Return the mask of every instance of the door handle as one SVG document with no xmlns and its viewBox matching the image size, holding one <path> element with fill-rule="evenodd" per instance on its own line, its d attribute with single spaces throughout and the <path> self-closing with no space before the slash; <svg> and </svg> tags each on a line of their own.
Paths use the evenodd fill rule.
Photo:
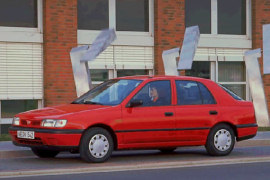
<svg viewBox="0 0 270 180">
<path fill-rule="evenodd" d="M 217 111 L 213 110 L 209 111 L 209 114 L 212 115 L 217 115 L 219 113 Z"/>
<path fill-rule="evenodd" d="M 165 112 L 165 116 L 173 116 L 173 112 Z"/>
</svg>

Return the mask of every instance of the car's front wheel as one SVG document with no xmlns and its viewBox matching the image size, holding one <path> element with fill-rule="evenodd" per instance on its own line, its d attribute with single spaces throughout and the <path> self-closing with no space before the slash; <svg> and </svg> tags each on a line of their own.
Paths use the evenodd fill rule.
<svg viewBox="0 0 270 180">
<path fill-rule="evenodd" d="M 222 156 L 230 154 L 234 147 L 235 141 L 235 137 L 234 132 L 231 127 L 226 124 L 220 124 L 212 128 L 208 136 L 207 141 L 205 146 L 207 151 L 210 155 L 217 156 Z"/>
<path fill-rule="evenodd" d="M 82 138 L 80 146 L 80 154 L 81 158 L 87 162 L 93 162 L 97 163 L 106 161 L 111 155 L 112 152 L 114 148 L 113 140 L 112 137 L 108 131 L 102 128 L 96 127 L 92 128 L 91 128 L 85 132 Z"/>
<path fill-rule="evenodd" d="M 56 156 L 59 152 L 60 151 L 48 150 L 47 149 L 32 147 L 34 148 L 31 148 L 33 153 L 39 157 L 42 158 L 52 158 Z"/>
</svg>

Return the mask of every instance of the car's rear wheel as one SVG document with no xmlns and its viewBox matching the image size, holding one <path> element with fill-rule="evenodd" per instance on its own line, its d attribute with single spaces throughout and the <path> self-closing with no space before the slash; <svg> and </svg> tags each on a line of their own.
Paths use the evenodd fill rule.
<svg viewBox="0 0 270 180">
<path fill-rule="evenodd" d="M 106 130 L 102 128 L 96 127 L 92 128 L 91 128 L 85 132 L 82 138 L 80 146 L 80 154 L 81 158 L 87 162 L 93 162 L 97 163 L 106 161 L 111 155 L 112 152 L 114 148 L 113 140 L 111 134 Z"/>
<path fill-rule="evenodd" d="M 47 149 L 32 147 L 34 148 L 31 148 L 33 153 L 39 157 L 42 158 L 52 158 L 56 156 L 59 152 L 60 151 L 48 150 Z"/>
<path fill-rule="evenodd" d="M 163 153 L 171 153 L 177 148 L 174 147 L 172 148 L 160 148 L 159 150 Z"/>
<path fill-rule="evenodd" d="M 208 136 L 207 141 L 205 146 L 207 151 L 210 155 L 217 156 L 224 156 L 230 154 L 234 147 L 235 141 L 235 137 L 234 132 L 231 127 L 225 124 L 220 124 L 212 128 Z"/>
</svg>

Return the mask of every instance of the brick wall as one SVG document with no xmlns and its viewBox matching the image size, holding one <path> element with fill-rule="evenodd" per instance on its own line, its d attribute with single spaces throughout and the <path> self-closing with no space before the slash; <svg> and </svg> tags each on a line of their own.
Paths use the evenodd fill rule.
<svg viewBox="0 0 270 180">
<path fill-rule="evenodd" d="M 155 73 L 157 75 L 165 75 L 163 64 L 162 55 L 163 50 L 167 50 L 172 48 L 181 47 L 184 36 L 185 26 L 185 0 L 155 0 L 154 9 L 154 15 L 155 19 L 154 20 L 155 25 L 154 45 Z"/>
<path fill-rule="evenodd" d="M 72 47 L 77 46 L 77 0 L 45 0 L 43 6 L 43 11 L 44 43 L 44 92 L 45 106 L 49 106 L 67 103 L 71 102 L 76 96 L 75 86 L 73 76 L 72 68 L 69 53 Z"/>
<path fill-rule="evenodd" d="M 252 48 L 255 49 L 260 48 L 264 49 L 263 48 L 262 42 L 263 44 L 262 37 L 262 25 L 265 24 L 269 24 L 270 22 L 270 0 L 252 0 Z M 261 71 L 263 78 L 265 92 L 268 104 L 268 112 L 270 112 L 270 75 L 263 75 L 263 67 L 262 69 L 263 63 L 263 58 L 264 57 L 260 58 L 259 62 L 261 66 Z"/>
</svg>

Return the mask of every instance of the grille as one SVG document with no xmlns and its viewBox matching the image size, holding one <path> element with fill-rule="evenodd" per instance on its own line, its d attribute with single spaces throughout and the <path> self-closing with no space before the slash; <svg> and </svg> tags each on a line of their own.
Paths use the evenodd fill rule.
<svg viewBox="0 0 270 180">
<path fill-rule="evenodd" d="M 21 120 L 21 125 L 26 126 L 30 126 L 28 127 L 35 126 L 40 126 L 40 121 L 36 121 L 26 120 Z"/>
<path fill-rule="evenodd" d="M 28 139 L 20 139 L 16 138 L 17 142 L 21 144 L 30 145 L 43 145 L 43 144 L 40 138 L 36 138 L 32 140 Z"/>
</svg>

